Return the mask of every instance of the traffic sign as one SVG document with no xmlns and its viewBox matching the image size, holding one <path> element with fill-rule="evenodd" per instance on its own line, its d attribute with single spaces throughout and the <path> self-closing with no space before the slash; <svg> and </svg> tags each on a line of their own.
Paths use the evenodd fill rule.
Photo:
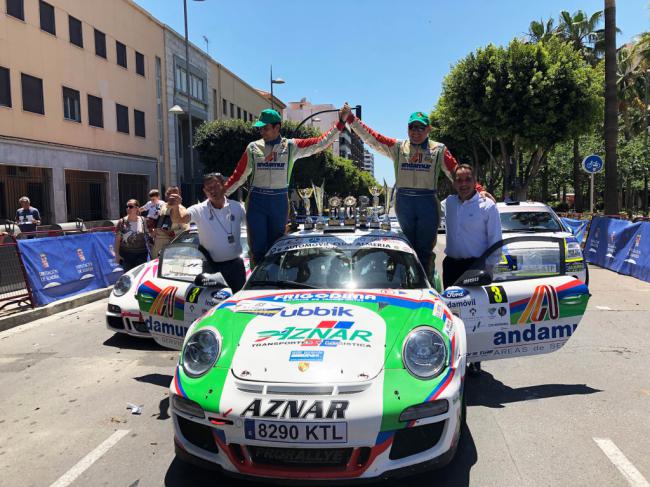
<svg viewBox="0 0 650 487">
<path fill-rule="evenodd" d="M 590 174 L 594 174 L 603 171 L 604 163 L 601 157 L 595 154 L 593 154 L 585 157 L 582 162 L 582 166 L 583 170 Z"/>
</svg>

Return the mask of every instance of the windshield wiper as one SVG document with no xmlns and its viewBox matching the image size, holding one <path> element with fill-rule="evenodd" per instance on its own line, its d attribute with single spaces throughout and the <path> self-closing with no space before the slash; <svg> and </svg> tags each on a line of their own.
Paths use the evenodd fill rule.
<svg viewBox="0 0 650 487">
<path fill-rule="evenodd" d="M 535 230 L 534 230 L 530 228 L 524 228 L 520 229 L 506 229 L 502 230 L 502 233 L 535 233 Z"/>
<path fill-rule="evenodd" d="M 260 280 L 258 281 L 249 281 L 246 286 L 248 287 L 267 286 L 287 287 L 292 288 L 301 288 L 316 289 L 319 287 L 308 284 L 295 281 L 287 280 Z"/>
</svg>

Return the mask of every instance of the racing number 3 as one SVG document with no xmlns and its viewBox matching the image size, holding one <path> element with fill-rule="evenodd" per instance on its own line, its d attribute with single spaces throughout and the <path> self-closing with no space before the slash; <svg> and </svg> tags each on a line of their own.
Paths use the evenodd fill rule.
<svg viewBox="0 0 650 487">
<path fill-rule="evenodd" d="M 485 288 L 489 298 L 489 302 L 492 304 L 501 303 L 507 303 L 508 301 L 507 295 L 505 290 L 503 286 L 490 286 Z"/>
</svg>

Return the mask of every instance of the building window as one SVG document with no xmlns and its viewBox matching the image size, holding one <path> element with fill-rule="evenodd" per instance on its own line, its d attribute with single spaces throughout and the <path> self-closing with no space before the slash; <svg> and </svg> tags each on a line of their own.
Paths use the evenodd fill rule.
<svg viewBox="0 0 650 487">
<path fill-rule="evenodd" d="M 21 20 L 24 20 L 24 9 L 23 0 L 6 0 L 6 13 L 12 16 Z"/>
<path fill-rule="evenodd" d="M 70 42 L 78 46 L 83 48 L 83 42 L 82 25 L 81 21 L 69 15 L 69 34 Z"/>
<path fill-rule="evenodd" d="M 202 79 L 196 76 L 191 74 L 190 76 L 191 90 L 191 96 L 199 100 L 204 100 L 204 96 L 203 81 Z"/>
<path fill-rule="evenodd" d="M 245 109 L 243 113 L 244 114 L 243 116 L 243 120 L 246 121 L 248 120 L 248 113 Z"/>
<path fill-rule="evenodd" d="M 40 24 L 41 30 L 45 31 L 53 35 L 56 35 L 55 22 L 55 12 L 53 6 L 41 0 L 40 0 L 39 4 L 40 18 Z"/>
<path fill-rule="evenodd" d="M 234 104 L 232 103 L 230 103 L 230 117 L 233 118 L 234 118 Z"/>
<path fill-rule="evenodd" d="M 21 76 L 22 89 L 23 105 L 23 110 L 44 115 L 43 83 L 41 79 L 23 73 Z"/>
<path fill-rule="evenodd" d="M 145 66 L 144 55 L 136 51 L 135 54 L 136 69 L 136 73 L 142 76 L 145 76 Z"/>
<path fill-rule="evenodd" d="M 10 107 L 12 106 L 11 99 L 10 77 L 10 73 L 9 69 L 0 66 L 0 105 Z"/>
<path fill-rule="evenodd" d="M 227 107 L 227 101 L 224 97 L 224 99 L 222 99 L 222 110 L 223 114 L 227 116 L 228 112 Z"/>
<path fill-rule="evenodd" d="M 186 77 L 186 73 L 185 69 L 177 65 L 175 73 L 175 84 L 176 90 L 182 92 L 186 92 L 187 90 Z"/>
<path fill-rule="evenodd" d="M 81 123 L 80 106 L 80 95 L 79 91 L 65 87 L 63 87 L 63 97 L 64 119 Z"/>
<path fill-rule="evenodd" d="M 116 103 L 117 128 L 117 131 L 122 133 L 129 134 L 129 124 L 128 107 L 121 105 Z"/>
<path fill-rule="evenodd" d="M 253 115 L 249 113 L 249 122 L 252 122 L 253 120 Z"/>
<path fill-rule="evenodd" d="M 96 55 L 106 59 L 107 58 L 106 49 L 106 38 L 104 33 L 95 29 L 94 31 L 95 45 L 95 49 Z"/>
<path fill-rule="evenodd" d="M 237 107 L 237 118 L 240 119 L 241 119 L 241 108 L 239 107 Z"/>
<path fill-rule="evenodd" d="M 134 115 L 135 135 L 141 137 L 146 137 L 145 124 L 145 113 L 141 111 L 134 109 Z"/>
<path fill-rule="evenodd" d="M 97 127 L 103 128 L 103 102 L 102 98 L 88 95 L 88 121 L 89 125 Z"/>
<path fill-rule="evenodd" d="M 127 55 L 126 46 L 122 43 L 118 41 L 116 41 L 117 64 L 123 67 L 128 69 L 127 66 Z"/>
</svg>

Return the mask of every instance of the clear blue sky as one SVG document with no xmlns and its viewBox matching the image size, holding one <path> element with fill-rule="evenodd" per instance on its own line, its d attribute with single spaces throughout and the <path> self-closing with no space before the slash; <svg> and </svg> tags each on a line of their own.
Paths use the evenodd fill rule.
<svg viewBox="0 0 650 487">
<path fill-rule="evenodd" d="M 416 110 L 428 112 L 433 108 L 440 94 L 442 80 L 453 64 L 473 50 L 488 43 L 503 44 L 525 33 L 531 20 L 558 16 L 561 10 L 575 11 L 581 9 L 590 14 L 603 8 L 604 0 L 446 0 L 442 1 L 334 0 L 323 2 L 290 0 L 262 1 L 188 0 L 189 37 L 197 46 L 206 47 L 202 36 L 209 37 L 210 55 L 255 87 L 269 91 L 269 68 L 272 63 L 275 76 L 283 78 L 287 84 L 275 86 L 275 94 L 285 102 L 296 101 L 305 96 L 314 103 L 332 103 L 338 106 L 346 101 L 363 106 L 363 120 L 372 127 L 388 136 L 405 138 L 407 115 Z M 617 24 L 622 31 L 618 39 L 619 46 L 650 27 L 650 3 L 646 0 L 618 0 L 617 5 Z M 182 0 L 135 0 L 154 16 L 180 33 L 184 33 Z M 392 165 L 383 156 L 375 156 L 375 176 L 393 183 Z"/>
</svg>

